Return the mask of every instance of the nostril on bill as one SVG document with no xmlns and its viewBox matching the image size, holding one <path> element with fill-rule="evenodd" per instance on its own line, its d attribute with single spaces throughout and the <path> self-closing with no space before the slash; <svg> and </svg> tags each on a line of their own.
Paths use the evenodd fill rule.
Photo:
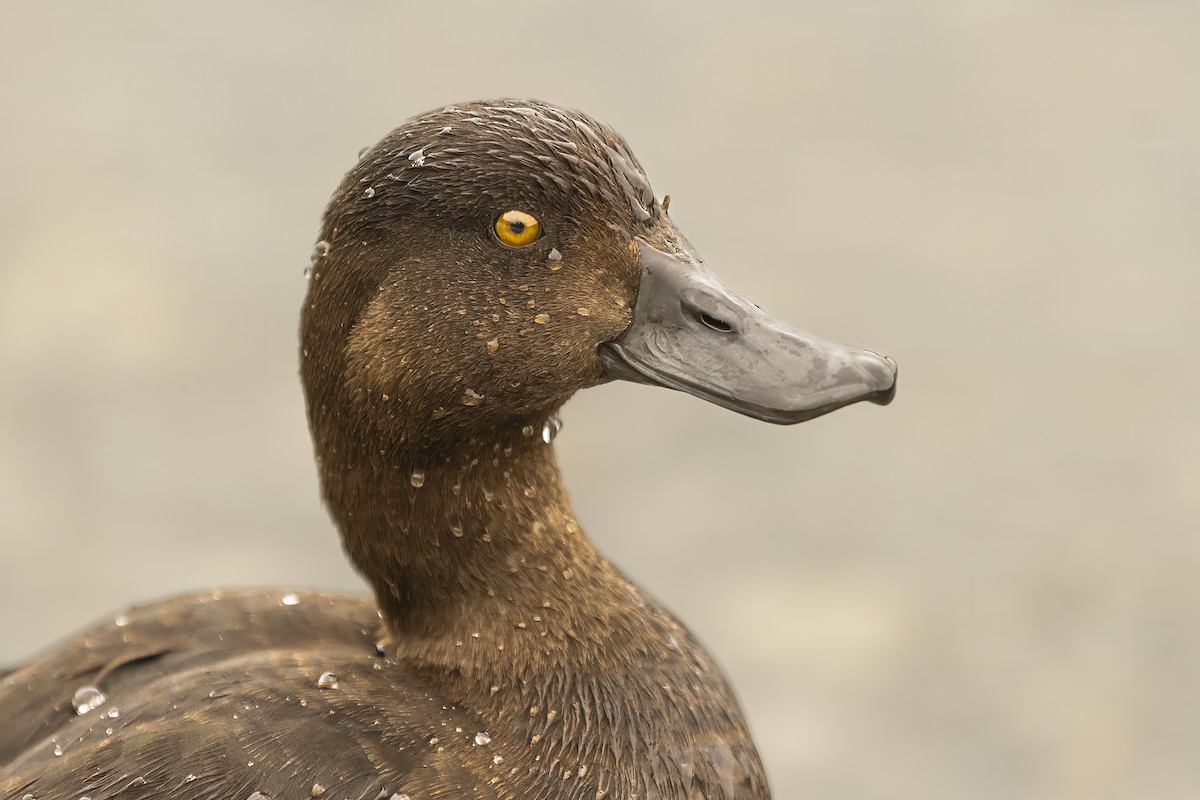
<svg viewBox="0 0 1200 800">
<path fill-rule="evenodd" d="M 701 323 L 713 330 L 724 333 L 728 333 L 733 331 L 733 326 L 729 323 L 703 312 L 699 312 L 696 317 Z"/>
</svg>

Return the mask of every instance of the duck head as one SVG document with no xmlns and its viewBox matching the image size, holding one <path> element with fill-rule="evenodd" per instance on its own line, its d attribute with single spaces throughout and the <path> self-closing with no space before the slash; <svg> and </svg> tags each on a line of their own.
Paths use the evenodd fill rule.
<svg viewBox="0 0 1200 800">
<path fill-rule="evenodd" d="M 319 454 L 353 431 L 365 446 L 405 443 L 408 448 L 424 448 L 482 431 L 537 428 L 576 390 L 618 378 L 681 390 L 747 415 L 775 423 L 795 423 L 861 400 L 887 404 L 895 392 L 896 366 L 890 359 L 791 329 L 724 286 L 707 267 L 658 202 L 637 159 L 619 134 L 585 115 L 532 101 L 503 100 L 453 106 L 415 117 L 366 151 L 343 181 L 327 209 L 302 320 L 303 376 Z"/>
</svg>

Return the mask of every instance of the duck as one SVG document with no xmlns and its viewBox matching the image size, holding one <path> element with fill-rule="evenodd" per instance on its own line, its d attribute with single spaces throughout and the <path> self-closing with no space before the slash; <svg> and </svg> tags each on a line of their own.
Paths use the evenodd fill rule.
<svg viewBox="0 0 1200 800">
<path fill-rule="evenodd" d="M 619 133 L 583 113 L 539 101 L 504 99 L 446 106 L 411 118 L 362 154 L 331 197 L 312 260 L 300 324 L 300 370 L 323 498 L 350 559 L 372 589 L 369 597 L 283 590 L 214 591 L 130 609 L 0 676 L 0 797 L 30 800 L 173 798 L 201 800 L 531 798 L 586 800 L 766 800 L 771 792 L 739 703 L 716 663 L 684 625 L 600 554 L 573 514 L 553 453 L 561 407 L 575 392 L 616 379 L 670 388 L 766 422 L 793 425 L 860 401 L 886 405 L 894 397 L 897 369 L 893 359 L 792 329 L 722 284 L 668 215 L 669 197 L 658 200 L 641 165 Z"/>
</svg>

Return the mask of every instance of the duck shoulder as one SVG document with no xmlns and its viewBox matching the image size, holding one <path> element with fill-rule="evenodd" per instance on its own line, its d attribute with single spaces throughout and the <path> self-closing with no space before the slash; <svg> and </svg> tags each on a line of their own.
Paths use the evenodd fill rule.
<svg viewBox="0 0 1200 800">
<path fill-rule="evenodd" d="M 0 728 L 0 798 L 76 798 L 201 798 L 296 797 L 377 798 L 417 790 L 433 797 L 458 797 L 462 787 L 484 787 L 495 766 L 479 718 L 430 691 L 403 666 L 382 656 L 376 646 L 378 615 L 370 600 L 335 595 L 233 592 L 180 597 L 134 610 L 51 651 L 0 678 L 0 704 L 10 722 Z M 469 792 L 473 798 L 499 797 L 480 788 Z"/>
</svg>

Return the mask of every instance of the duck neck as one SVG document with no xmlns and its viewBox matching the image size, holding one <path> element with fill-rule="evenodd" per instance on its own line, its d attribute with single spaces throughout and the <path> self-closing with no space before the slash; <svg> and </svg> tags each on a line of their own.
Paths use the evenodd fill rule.
<svg viewBox="0 0 1200 800">
<path fill-rule="evenodd" d="M 350 556 L 373 587 L 386 625 L 404 646 L 435 650 L 485 636 L 502 649 L 502 633 L 536 627 L 558 642 L 597 622 L 594 614 L 580 615 L 577 602 L 582 597 L 597 597 L 607 604 L 613 594 L 634 591 L 596 550 L 576 522 L 563 486 L 552 446 L 543 441 L 542 427 L 524 426 L 504 435 L 484 439 L 469 438 L 451 448 L 430 447 L 360 452 L 322 460 L 327 498 Z"/>
</svg>

